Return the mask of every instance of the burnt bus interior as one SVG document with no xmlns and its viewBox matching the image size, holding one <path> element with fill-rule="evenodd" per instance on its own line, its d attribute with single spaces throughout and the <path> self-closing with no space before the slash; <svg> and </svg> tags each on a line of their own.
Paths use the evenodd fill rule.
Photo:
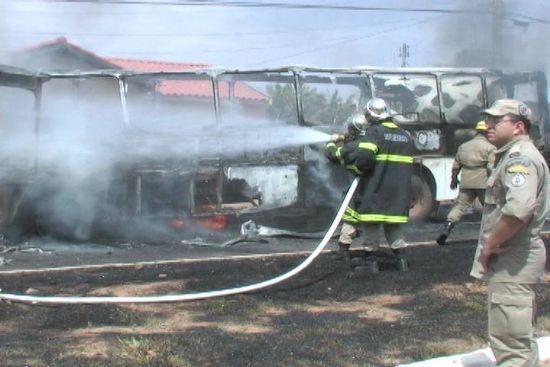
<svg viewBox="0 0 550 367">
<path fill-rule="evenodd" d="M 535 113 L 534 139 L 543 146 L 548 135 L 548 113 L 545 75 L 539 72 L 505 74 L 499 71 L 442 69 L 340 69 L 288 68 L 261 70 L 204 70 L 189 72 L 140 73 L 117 70 L 101 70 L 89 72 L 31 72 L 2 65 L 0 69 L 0 127 L 5 140 L 0 175 L 0 210 L 3 233 L 14 238 L 35 234 L 50 234 L 74 239 L 111 238 L 150 239 L 166 232 L 187 233 L 223 229 L 253 219 L 269 225 L 310 232 L 324 229 L 335 209 L 350 178 L 348 174 L 327 164 L 323 155 L 324 144 L 295 138 L 309 128 L 329 133 L 346 131 L 345 118 L 359 110 L 372 95 L 384 98 L 390 105 L 397 122 L 413 134 L 418 162 L 412 190 L 433 195 L 434 183 L 420 164 L 422 157 L 452 156 L 458 145 L 472 136 L 474 123 L 480 119 L 480 111 L 499 98 L 512 97 L 526 101 Z M 193 92 L 183 97 L 174 92 L 182 88 Z"/>
</svg>

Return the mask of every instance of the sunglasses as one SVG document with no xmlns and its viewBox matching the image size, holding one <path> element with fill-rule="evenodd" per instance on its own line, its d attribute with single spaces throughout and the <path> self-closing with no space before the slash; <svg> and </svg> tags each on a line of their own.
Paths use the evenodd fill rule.
<svg viewBox="0 0 550 367">
<path fill-rule="evenodd" d="M 487 115 L 485 118 L 486 125 L 487 124 L 495 126 L 501 123 L 506 122 L 510 122 L 515 123 L 520 121 L 515 121 L 509 117 L 507 116 L 495 116 Z"/>
</svg>

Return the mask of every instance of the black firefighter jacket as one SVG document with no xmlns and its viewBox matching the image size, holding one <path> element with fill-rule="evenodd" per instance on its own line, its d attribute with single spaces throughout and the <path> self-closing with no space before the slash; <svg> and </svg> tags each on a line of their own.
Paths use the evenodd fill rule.
<svg viewBox="0 0 550 367">
<path fill-rule="evenodd" d="M 344 221 L 352 223 L 364 222 L 379 223 L 404 223 L 408 222 L 413 156 L 413 144 L 410 134 L 390 121 L 386 120 L 368 127 L 365 135 L 343 145 L 330 142 L 326 145 L 328 158 L 333 162 L 341 165 L 356 175 L 361 176 L 361 180 L 355 196 L 343 217 Z"/>
</svg>

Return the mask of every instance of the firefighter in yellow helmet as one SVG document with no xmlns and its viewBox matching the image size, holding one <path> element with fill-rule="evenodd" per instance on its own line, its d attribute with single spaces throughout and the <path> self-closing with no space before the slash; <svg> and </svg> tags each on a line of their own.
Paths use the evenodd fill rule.
<svg viewBox="0 0 550 367">
<path fill-rule="evenodd" d="M 472 206 L 476 198 L 483 204 L 487 179 L 493 164 L 494 158 L 495 146 L 488 141 L 486 136 L 487 128 L 485 121 L 481 120 L 475 124 L 476 134 L 474 138 L 460 145 L 457 151 L 453 164 L 450 188 L 454 190 L 460 185 L 460 189 L 456 200 L 452 209 L 447 216 L 447 221 L 442 232 L 436 241 L 440 245 L 445 245 L 447 239 L 456 223 L 461 219 L 466 209 Z M 459 183 L 459 172 L 461 175 Z"/>
</svg>

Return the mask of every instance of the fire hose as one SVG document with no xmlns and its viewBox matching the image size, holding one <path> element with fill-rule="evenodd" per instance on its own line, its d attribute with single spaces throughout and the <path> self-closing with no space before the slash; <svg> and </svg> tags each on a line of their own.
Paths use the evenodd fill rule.
<svg viewBox="0 0 550 367">
<path fill-rule="evenodd" d="M 0 300 L 12 301 L 36 304 L 114 304 L 137 303 L 159 303 L 168 302 L 191 301 L 220 297 L 239 294 L 260 290 L 280 283 L 296 275 L 310 265 L 326 246 L 334 233 L 346 208 L 351 200 L 359 182 L 359 178 L 355 178 L 352 183 L 331 225 L 321 241 L 308 257 L 301 263 L 293 269 L 274 278 L 257 283 L 233 288 L 201 292 L 185 294 L 157 295 L 145 296 L 38 296 L 0 293 Z"/>
</svg>

